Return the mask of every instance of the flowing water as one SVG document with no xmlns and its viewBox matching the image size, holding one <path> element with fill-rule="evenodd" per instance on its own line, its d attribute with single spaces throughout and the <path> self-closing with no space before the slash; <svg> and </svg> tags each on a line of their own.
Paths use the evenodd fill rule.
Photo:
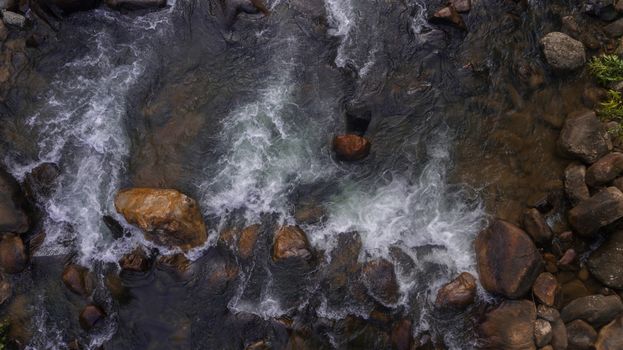
<svg viewBox="0 0 623 350">
<path fill-rule="evenodd" d="M 537 57 L 538 47 L 534 40 L 547 25 L 547 12 L 534 3 L 518 11 L 515 4 L 475 4 L 467 24 L 478 29 L 466 34 L 451 28 L 438 29 L 427 22 L 427 8 L 437 7 L 424 0 L 350 0 L 269 0 L 270 16 L 243 14 L 229 24 L 219 1 L 178 0 L 159 12 L 121 13 L 103 9 L 72 15 L 64 21 L 56 41 L 46 44 L 46 52 L 34 66 L 37 78 L 44 81 L 27 92 L 4 136 L 5 163 L 18 179 L 45 161 L 58 164 L 62 172 L 51 196 L 39 198 L 47 238 L 33 260 L 33 270 L 24 278 L 33 322 L 29 344 L 32 349 L 65 348 L 75 337 L 88 348 L 131 349 L 238 349 L 252 341 L 268 338 L 278 349 L 291 339 L 278 319 L 289 318 L 316 348 L 360 348 L 363 340 L 369 349 L 385 345 L 368 326 L 351 326 L 350 314 L 365 320 L 379 307 L 392 316 L 413 318 L 415 336 L 428 331 L 452 349 L 470 349 L 475 339 L 468 314 L 440 315 L 430 306 L 437 288 L 461 271 L 474 271 L 473 238 L 486 221 L 487 198 L 508 196 L 516 189 L 521 202 L 533 188 L 528 169 L 556 169 L 549 146 L 527 147 L 516 157 L 524 162 L 523 174 L 508 170 L 509 150 L 494 132 L 524 132 L 516 123 L 534 123 L 533 109 L 500 97 L 508 85 L 521 85 L 511 76 L 521 57 Z M 103 282 L 120 257 L 138 245 L 156 248 L 128 225 L 131 236 L 115 239 L 101 218 L 108 214 L 123 222 L 111 202 L 117 190 L 130 186 L 174 187 L 198 199 L 209 228 L 209 243 L 187 254 L 194 261 L 190 276 L 181 277 L 159 269 L 140 276 L 123 277 L 131 296 L 122 302 L 111 297 Z M 356 231 L 361 237 L 360 263 L 383 257 L 395 263 L 401 296 L 397 304 L 385 305 L 349 300 L 338 301 L 322 283 L 322 272 L 341 247 L 338 243 L 341 234 Z M 275 266 L 270 260 L 270 239 L 276 224 L 296 224 L 295 209 L 309 203 L 326 207 L 327 221 L 302 226 L 320 257 L 316 268 Z M 76 315 L 83 302 L 63 289 L 59 276 L 67 255 L 92 269 L 98 278 L 94 300 L 104 306 L 109 316 L 104 326 L 89 334 L 78 330 Z M 346 132 L 345 113 L 352 110 L 368 110 L 373 116 L 366 135 L 372 142 L 372 154 L 362 162 L 344 163 L 332 158 L 330 143 L 334 134 Z M 236 261 L 217 244 L 218 233 L 233 223 L 239 225 L 262 224 L 260 243 L 250 264 Z M 219 270 L 239 269 L 238 278 L 222 285 L 211 279 Z M 540 124 L 518 137 L 548 136 L 555 131 Z M 502 107 L 492 110 L 492 100 Z"/>
</svg>

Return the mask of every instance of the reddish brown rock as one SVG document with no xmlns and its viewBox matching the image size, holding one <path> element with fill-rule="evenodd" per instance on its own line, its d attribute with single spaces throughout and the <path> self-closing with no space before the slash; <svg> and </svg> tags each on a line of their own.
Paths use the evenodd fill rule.
<svg viewBox="0 0 623 350">
<path fill-rule="evenodd" d="M 539 211 L 535 208 L 531 208 L 524 211 L 523 220 L 523 227 L 528 234 L 530 235 L 535 243 L 544 245 L 550 243 L 552 238 L 553 233 L 543 217 Z"/>
<path fill-rule="evenodd" d="M 455 279 L 442 287 L 438 292 L 435 304 L 439 307 L 448 307 L 461 309 L 467 307 L 475 301 L 477 289 L 476 280 L 474 276 L 467 272 L 463 272 Z"/>
<path fill-rule="evenodd" d="M 138 272 L 146 272 L 149 268 L 150 262 L 148 257 L 145 253 L 143 249 L 137 247 L 135 250 L 128 254 L 123 257 L 119 262 L 120 267 L 125 271 Z"/>
<path fill-rule="evenodd" d="M 174 272 L 183 277 L 188 276 L 191 271 L 192 266 L 192 262 L 182 253 L 170 255 L 164 256 L 159 256 L 157 260 L 157 266 L 162 269 Z"/>
<path fill-rule="evenodd" d="M 395 273 L 394 267 L 392 263 L 384 259 L 378 259 L 365 263 L 363 269 L 363 276 L 364 282 L 370 294 L 384 304 L 395 304 L 398 300 L 400 295 L 399 291 L 399 287 Z"/>
<path fill-rule="evenodd" d="M 79 322 L 82 328 L 86 330 L 89 330 L 96 326 L 99 322 L 103 321 L 106 315 L 103 309 L 96 305 L 87 305 L 82 311 L 79 318 Z"/>
<path fill-rule="evenodd" d="M 586 182 L 588 186 L 595 187 L 605 185 L 611 182 L 623 172 L 623 153 L 613 152 L 604 156 L 598 160 L 587 169 L 586 176 Z"/>
<path fill-rule="evenodd" d="M 607 325 L 602 328 L 599 332 L 597 339 L 595 343 L 595 350 L 618 350 L 623 349 L 623 316 L 620 316 Z"/>
<path fill-rule="evenodd" d="M 139 227 L 144 230 L 145 238 L 159 244 L 171 247 L 179 247 L 186 250 L 202 245 L 207 239 L 207 231 L 197 203 L 191 198 L 173 189 L 135 188 L 121 190 L 115 197 L 115 206 L 118 212 L 123 215 L 128 222 Z"/>
<path fill-rule="evenodd" d="M 567 249 L 563 255 L 559 260 L 557 264 L 561 267 L 567 267 L 571 265 L 576 261 L 577 255 L 577 254 L 574 249 Z"/>
<path fill-rule="evenodd" d="M 430 22 L 434 23 L 445 24 L 451 25 L 463 30 L 468 30 L 461 16 L 454 7 L 450 5 L 451 6 L 446 6 L 440 9 L 434 13 L 430 20 Z"/>
<path fill-rule="evenodd" d="M 93 289 L 93 283 L 88 269 L 84 267 L 74 264 L 70 264 L 65 267 L 63 272 L 62 277 L 63 282 L 68 289 L 77 294 L 83 296 L 87 297 L 92 293 Z"/>
<path fill-rule="evenodd" d="M 21 272 L 25 269 L 28 261 L 28 259 L 23 241 L 19 236 L 11 234 L 4 234 L 0 241 L 0 265 L 5 273 L 14 274 Z"/>
<path fill-rule="evenodd" d="M 530 237 L 521 229 L 507 222 L 500 220 L 495 220 L 488 228 L 479 233 L 475 242 L 476 253 L 479 276 L 482 285 L 487 291 L 505 296 L 509 298 L 519 298 L 529 291 L 534 281 L 543 268 L 543 262 L 541 257 Z"/>
<path fill-rule="evenodd" d="M 578 162 L 573 162 L 565 169 L 564 178 L 565 192 L 572 205 L 576 205 L 580 202 L 589 198 L 590 194 L 585 180 L 586 174 L 586 167 L 582 164 Z"/>
<path fill-rule="evenodd" d="M 601 228 L 618 220 L 623 217 L 623 193 L 615 187 L 609 187 L 600 191 L 588 199 L 582 201 L 569 211 L 568 216 L 569 222 L 576 234 L 586 237 L 591 237 Z"/>
<path fill-rule="evenodd" d="M 533 286 L 533 293 L 538 300 L 542 303 L 548 306 L 554 306 L 556 302 L 559 297 L 561 289 L 559 284 L 554 275 L 548 272 L 544 272 L 539 275 L 536 280 Z"/>
<path fill-rule="evenodd" d="M 255 248 L 260 230 L 260 225 L 256 224 L 247 227 L 242 230 L 238 243 L 238 253 L 243 259 L 247 259 L 251 257 Z"/>
<path fill-rule="evenodd" d="M 312 258 L 311 248 L 310 248 L 308 239 L 304 231 L 297 226 L 282 226 L 275 235 L 273 246 L 273 260 L 277 261 L 290 258 L 300 258 L 306 260 L 308 260 Z"/>
<path fill-rule="evenodd" d="M 535 324 L 536 318 L 536 309 L 534 303 L 527 300 L 522 300 L 518 301 L 504 301 L 495 309 L 487 313 L 485 320 L 479 327 L 479 332 L 482 339 L 482 348 L 487 349 L 524 349 L 536 350 L 534 339 Z"/>
<path fill-rule="evenodd" d="M 365 158 L 369 154 L 371 146 L 370 141 L 361 136 L 350 134 L 340 135 L 335 137 L 333 141 L 333 148 L 338 158 L 342 160 L 351 161 L 356 161 Z"/>
<path fill-rule="evenodd" d="M 471 9 L 471 0 L 451 0 L 450 3 L 456 10 L 456 11 L 461 13 L 465 12 L 469 12 Z"/>
</svg>

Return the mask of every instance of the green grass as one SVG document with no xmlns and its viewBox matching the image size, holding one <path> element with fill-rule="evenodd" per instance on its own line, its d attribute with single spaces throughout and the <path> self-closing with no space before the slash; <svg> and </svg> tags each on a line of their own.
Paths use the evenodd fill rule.
<svg viewBox="0 0 623 350">
<path fill-rule="evenodd" d="M 600 83 L 606 85 L 615 82 L 623 81 L 623 59 L 616 55 L 603 55 L 598 57 L 594 57 L 588 64 L 589 70 Z"/>
<path fill-rule="evenodd" d="M 623 99 L 621 93 L 613 90 L 609 90 L 606 100 L 600 103 L 600 107 L 597 109 L 597 113 L 603 121 L 615 121 L 619 122 L 623 121 Z"/>
</svg>

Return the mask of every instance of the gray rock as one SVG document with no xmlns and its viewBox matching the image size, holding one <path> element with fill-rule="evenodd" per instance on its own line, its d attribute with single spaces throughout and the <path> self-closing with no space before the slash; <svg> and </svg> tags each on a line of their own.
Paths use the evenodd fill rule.
<svg viewBox="0 0 623 350">
<path fill-rule="evenodd" d="M 598 294 L 599 295 L 592 295 L 575 299 L 562 309 L 561 314 L 562 320 L 566 323 L 579 319 L 586 321 L 594 327 L 599 327 L 611 321 L 623 312 L 623 303 L 618 295 L 612 295 L 606 296 Z"/>
<path fill-rule="evenodd" d="M 579 350 L 588 350 L 592 349 L 592 347 L 597 337 L 597 333 L 596 332 L 591 325 L 582 320 L 574 320 L 566 325 L 568 340 L 568 344 L 570 349 Z"/>
<path fill-rule="evenodd" d="M 573 70 L 582 67 L 586 61 L 586 57 L 584 45 L 579 41 L 572 38 L 568 35 L 560 32 L 551 32 L 541 39 L 541 43 L 543 47 L 543 51 L 546 59 L 549 65 L 558 70 Z"/>
<path fill-rule="evenodd" d="M 590 198 L 590 193 L 585 181 L 586 171 L 586 167 L 582 164 L 578 162 L 573 162 L 565 169 L 564 178 L 565 192 L 569 200 L 573 205 L 577 205 L 581 201 Z"/>
<path fill-rule="evenodd" d="M 581 160 L 586 163 L 591 164 L 595 162 L 610 151 L 612 147 L 611 141 L 607 131 L 604 126 L 599 120 L 593 111 L 585 110 L 570 114 L 565 121 L 558 142 L 558 148 L 562 155 Z"/>
<path fill-rule="evenodd" d="M 586 184 L 592 187 L 601 186 L 611 182 L 623 172 L 623 153 L 613 152 L 602 157 L 588 168 L 586 174 Z"/>
<path fill-rule="evenodd" d="M 568 212 L 568 216 L 569 222 L 571 226 L 578 235 L 586 237 L 592 236 L 601 228 L 614 222 L 623 217 L 623 193 L 615 187 L 609 187 L 600 191 L 588 199 L 582 201 Z"/>
<path fill-rule="evenodd" d="M 17 13 L 9 11 L 3 10 L 2 13 L 2 18 L 4 23 L 8 25 L 14 26 L 22 28 L 26 25 L 26 18 L 23 16 Z"/>
<path fill-rule="evenodd" d="M 621 18 L 605 26 L 604 29 L 605 32 L 612 37 L 619 37 L 623 35 L 623 18 Z"/>
<path fill-rule="evenodd" d="M 623 231 L 617 231 L 610 235 L 601 246 L 591 253 L 587 262 L 589 270 L 595 278 L 608 287 L 616 289 L 623 289 Z"/>
</svg>

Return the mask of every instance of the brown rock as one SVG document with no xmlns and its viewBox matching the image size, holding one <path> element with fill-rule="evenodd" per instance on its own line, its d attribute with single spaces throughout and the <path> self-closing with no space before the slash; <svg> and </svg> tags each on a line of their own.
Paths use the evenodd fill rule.
<svg viewBox="0 0 623 350">
<path fill-rule="evenodd" d="M 567 249 L 559 260 L 558 262 L 558 266 L 563 267 L 567 267 L 571 265 L 576 261 L 577 255 L 577 254 L 574 249 Z"/>
<path fill-rule="evenodd" d="M 602 328 L 599 332 L 597 339 L 595 343 L 595 350 L 618 350 L 623 349 L 623 316 L 619 316 L 613 321 L 607 325 Z"/>
<path fill-rule="evenodd" d="M 567 350 L 568 346 L 568 339 L 566 327 L 562 319 L 559 318 L 551 323 L 552 327 L 552 337 L 551 344 L 554 350 Z"/>
<path fill-rule="evenodd" d="M 105 312 L 99 306 L 95 305 L 87 305 L 80 314 L 79 321 L 82 328 L 86 330 L 89 330 L 96 326 L 99 322 L 103 321 L 106 316 Z"/>
<path fill-rule="evenodd" d="M 412 329 L 412 322 L 407 319 L 403 319 L 394 323 L 391 333 L 391 341 L 393 349 L 400 350 L 408 350 L 412 349 L 413 342 Z"/>
<path fill-rule="evenodd" d="M 2 169 L 0 167 L 0 232 L 4 232 L 25 233 L 29 228 L 29 221 L 24 208 L 25 200 L 24 195 L 17 181 L 12 176 Z"/>
<path fill-rule="evenodd" d="M 145 253 L 144 250 L 139 247 L 133 251 L 122 258 L 119 262 L 120 267 L 125 271 L 138 272 L 144 272 L 148 270 L 150 263 L 149 259 Z"/>
<path fill-rule="evenodd" d="M 541 318 L 550 322 L 554 322 L 559 319 L 560 319 L 560 315 L 558 311 L 555 308 L 544 305 L 538 305 L 537 310 L 537 315 L 540 319 Z"/>
<path fill-rule="evenodd" d="M 68 289 L 77 294 L 86 297 L 92 293 L 93 289 L 93 282 L 87 268 L 78 265 L 72 264 L 68 264 L 65 268 L 63 272 L 62 277 L 63 282 Z"/>
<path fill-rule="evenodd" d="M 447 24 L 463 30 L 468 30 L 461 16 L 453 6 L 445 6 L 434 13 L 430 20 L 431 23 Z"/>
<path fill-rule="evenodd" d="M 581 160 L 586 163 L 591 164 L 595 162 L 610 151 L 612 147 L 609 136 L 607 131 L 597 117 L 594 112 L 586 110 L 570 114 L 566 119 L 558 141 L 558 148 L 563 155 Z"/>
<path fill-rule="evenodd" d="M 569 349 L 576 350 L 591 350 L 594 343 L 597 337 L 596 331 L 589 324 L 582 320 L 574 320 L 566 325 L 567 330 L 568 340 Z"/>
<path fill-rule="evenodd" d="M 24 245 L 22 240 L 18 235 L 6 234 L 2 236 L 0 243 L 0 265 L 5 273 L 14 274 L 23 271 L 26 267 L 28 259 Z"/>
<path fill-rule="evenodd" d="M 335 137 L 333 141 L 333 148 L 337 155 L 338 159 L 348 161 L 356 161 L 365 158 L 369 154 L 371 146 L 370 142 L 365 138 L 361 136 L 350 134 L 345 135 L 340 135 Z"/>
<path fill-rule="evenodd" d="M 197 204 L 193 199 L 175 190 L 169 189 L 133 188 L 120 191 L 115 197 L 115 206 L 118 212 L 124 216 L 128 222 L 137 226 L 144 230 L 145 238 L 159 244 L 171 247 L 179 247 L 186 250 L 202 245 L 207 239 L 206 227 Z"/>
<path fill-rule="evenodd" d="M 363 269 L 363 279 L 370 294 L 384 304 L 395 304 L 399 298 L 399 288 L 393 264 L 385 259 L 378 259 L 365 263 Z"/>
<path fill-rule="evenodd" d="M 504 301 L 495 309 L 487 313 L 485 320 L 479 327 L 479 332 L 482 338 L 484 349 L 536 349 L 534 341 L 534 326 L 536 319 L 536 309 L 534 303 L 526 300 L 521 300 L 517 301 Z"/>
<path fill-rule="evenodd" d="M 523 217 L 523 227 L 527 233 L 531 236 L 534 242 L 538 244 L 547 244 L 551 242 L 552 237 L 553 233 L 543 217 L 537 209 L 532 208 L 525 211 Z"/>
<path fill-rule="evenodd" d="M 256 224 L 247 227 L 242 230 L 238 244 L 238 253 L 243 259 L 247 259 L 251 257 L 255 248 L 260 230 L 260 225 Z"/>
<path fill-rule="evenodd" d="M 580 202 L 589 198 L 590 196 L 589 190 L 585 180 L 586 172 L 586 167 L 582 164 L 578 162 L 573 162 L 565 169 L 564 178 L 565 192 L 572 205 L 576 205 Z"/>
<path fill-rule="evenodd" d="M 188 276 L 188 273 L 191 271 L 192 263 L 183 253 L 179 253 L 171 255 L 163 256 L 159 256 L 157 260 L 157 266 L 162 269 L 171 271 L 176 273 L 181 276 Z"/>
<path fill-rule="evenodd" d="M 43 196 L 49 196 L 55 184 L 55 181 L 60 174 L 60 170 L 56 164 L 52 163 L 43 163 L 36 167 L 24 177 L 24 189 L 27 196 L 32 199 L 37 198 L 38 195 Z"/>
<path fill-rule="evenodd" d="M 561 318 L 566 323 L 578 319 L 586 321 L 595 327 L 599 327 L 611 321 L 617 316 L 623 313 L 623 304 L 618 295 L 605 296 L 597 294 L 575 299 L 564 307 L 561 312 Z"/>
<path fill-rule="evenodd" d="M 607 237 L 604 243 L 590 254 L 587 264 L 591 274 L 600 282 L 609 287 L 617 289 L 623 289 L 623 231 L 616 231 Z"/>
<path fill-rule="evenodd" d="M 439 307 L 451 307 L 460 309 L 470 305 L 475 301 L 477 289 L 476 280 L 474 276 L 467 272 L 463 272 L 455 279 L 442 287 L 438 292 L 435 304 Z"/>
<path fill-rule="evenodd" d="M 615 187 L 609 187 L 600 191 L 588 199 L 582 201 L 569 211 L 568 216 L 569 222 L 576 234 L 586 237 L 591 237 L 601 228 L 618 220 L 623 216 L 623 193 Z"/>
<path fill-rule="evenodd" d="M 548 306 L 554 306 L 559 296 L 561 290 L 557 280 L 556 280 L 555 276 L 548 272 L 544 272 L 539 275 L 536 280 L 533 286 L 533 293 L 540 302 Z"/>
<path fill-rule="evenodd" d="M 534 330 L 535 342 L 537 347 L 541 347 L 546 345 L 550 343 L 552 339 L 552 328 L 551 324 L 547 321 L 542 319 L 536 319 L 534 326 Z"/>
<path fill-rule="evenodd" d="M 471 9 L 471 0 L 451 0 L 450 3 L 456 10 L 456 11 L 461 13 L 465 12 L 469 12 Z"/>
<path fill-rule="evenodd" d="M 602 186 L 612 181 L 623 172 L 623 153 L 613 152 L 602 157 L 588 168 L 586 174 L 586 183 L 592 187 Z"/>
<path fill-rule="evenodd" d="M 309 205 L 302 205 L 297 207 L 294 215 L 295 219 L 298 224 L 315 224 L 324 221 L 327 215 L 326 211 L 324 207 L 319 205 L 307 204 Z"/>
<path fill-rule="evenodd" d="M 530 238 L 524 231 L 509 223 L 501 220 L 496 220 L 476 237 L 475 245 L 479 276 L 482 286 L 489 292 L 501 294 L 509 298 L 518 298 L 524 295 L 530 288 L 543 267 L 543 261 L 534 244 Z"/>
<path fill-rule="evenodd" d="M 305 260 L 308 260 L 312 258 L 311 248 L 310 248 L 308 239 L 304 231 L 297 226 L 282 226 L 275 235 L 273 247 L 273 260 L 276 261 L 291 258 L 301 258 Z"/>
</svg>

